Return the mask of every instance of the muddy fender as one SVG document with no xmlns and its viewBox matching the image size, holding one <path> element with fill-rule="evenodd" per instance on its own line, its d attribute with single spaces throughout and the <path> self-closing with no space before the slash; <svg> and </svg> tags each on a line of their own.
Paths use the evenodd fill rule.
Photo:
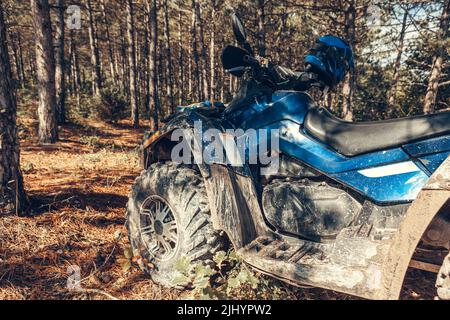
<svg viewBox="0 0 450 320">
<path fill-rule="evenodd" d="M 418 195 L 417 199 L 413 202 L 393 239 L 384 264 L 382 269 L 383 277 L 383 288 L 380 297 L 390 299 L 398 299 L 406 271 L 413 255 L 414 251 L 427 228 L 437 214 L 442 210 L 450 210 L 450 158 L 449 156 L 433 175 Z"/>
</svg>

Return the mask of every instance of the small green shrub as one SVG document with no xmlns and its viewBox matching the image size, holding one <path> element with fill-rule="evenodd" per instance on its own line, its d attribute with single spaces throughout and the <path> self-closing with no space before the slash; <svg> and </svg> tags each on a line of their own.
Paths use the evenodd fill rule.
<svg viewBox="0 0 450 320">
<path fill-rule="evenodd" d="M 219 299 L 283 299 L 287 297 L 291 294 L 287 288 L 279 285 L 278 281 L 261 275 L 257 274 L 238 258 L 234 250 L 228 252 L 220 251 L 214 257 L 214 267 L 197 263 L 192 263 L 186 256 L 178 261 L 175 266 L 178 273 L 174 280 L 175 284 L 184 284 L 188 283 L 194 288 L 190 294 L 191 298 L 204 300 Z"/>
<path fill-rule="evenodd" d="M 112 86 L 108 84 L 101 90 L 100 96 L 93 96 L 90 91 L 83 91 L 80 95 L 79 102 L 76 97 L 68 97 L 68 114 L 72 122 L 76 122 L 89 117 L 111 123 L 115 123 L 119 120 L 123 119 L 127 116 L 127 112 L 129 104 L 126 96 L 119 89 Z"/>
<path fill-rule="evenodd" d="M 23 165 L 22 165 L 21 169 L 23 173 L 27 174 L 33 172 L 35 169 L 33 163 L 27 163 Z"/>
<path fill-rule="evenodd" d="M 18 135 L 20 140 L 25 140 L 35 135 L 35 132 L 34 132 L 32 127 L 27 126 L 24 124 L 19 122 L 17 125 L 17 129 Z"/>
<path fill-rule="evenodd" d="M 100 139 L 98 136 L 81 136 L 80 139 L 80 143 L 84 144 L 90 147 L 97 148 L 101 146 Z"/>
<path fill-rule="evenodd" d="M 94 98 L 90 95 L 83 93 L 80 96 L 79 102 L 76 97 L 69 97 L 67 101 L 67 111 L 69 119 L 74 123 L 83 123 L 83 119 L 85 119 L 92 115 L 94 107 Z"/>
<path fill-rule="evenodd" d="M 94 116 L 98 119 L 108 122 L 113 123 L 117 123 L 117 121 L 123 119 L 127 116 L 126 111 L 129 106 L 126 96 L 121 93 L 119 89 L 110 87 L 107 87 L 102 90 L 100 98 L 95 99 L 93 107 Z"/>
<path fill-rule="evenodd" d="M 24 88 L 19 88 L 16 93 L 17 105 L 17 115 L 20 117 L 29 117 L 37 120 L 37 110 L 39 98 L 37 88 L 33 86 L 29 85 Z"/>
</svg>

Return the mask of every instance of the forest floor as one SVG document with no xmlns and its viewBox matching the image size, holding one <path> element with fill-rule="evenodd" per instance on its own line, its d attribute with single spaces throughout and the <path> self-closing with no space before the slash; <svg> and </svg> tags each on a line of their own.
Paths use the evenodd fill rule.
<svg viewBox="0 0 450 320">
<path fill-rule="evenodd" d="M 6 216 L 0 218 L 0 299 L 175 299 L 186 298 L 189 293 L 164 288 L 155 284 L 125 257 L 129 247 L 125 226 L 125 208 L 130 187 L 140 171 L 136 147 L 141 139 L 146 128 L 134 129 L 127 120 L 115 125 L 89 121 L 83 126 L 71 124 L 60 127 L 60 141 L 54 145 L 39 145 L 36 141 L 36 121 L 22 116 L 19 120 L 21 141 L 21 164 L 24 176 L 25 186 L 32 203 L 33 217 Z M 402 294 L 402 299 L 432 299 L 435 295 L 433 274 L 412 269 L 407 276 Z M 292 299 L 354 299 L 349 296 L 319 289 L 298 289 L 284 285 Z M 67 281 L 71 272 L 71 265 L 81 270 L 81 291 L 72 291 L 67 288 Z"/>
</svg>

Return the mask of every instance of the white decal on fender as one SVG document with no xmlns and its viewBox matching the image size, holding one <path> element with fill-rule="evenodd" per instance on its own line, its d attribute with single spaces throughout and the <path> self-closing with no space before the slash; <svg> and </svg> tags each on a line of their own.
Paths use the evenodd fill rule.
<svg viewBox="0 0 450 320">
<path fill-rule="evenodd" d="M 399 163 L 378 167 L 357 171 L 361 174 L 367 177 L 371 178 L 375 178 L 396 175 L 420 171 L 420 170 L 414 162 L 410 161 L 406 162 Z"/>
</svg>

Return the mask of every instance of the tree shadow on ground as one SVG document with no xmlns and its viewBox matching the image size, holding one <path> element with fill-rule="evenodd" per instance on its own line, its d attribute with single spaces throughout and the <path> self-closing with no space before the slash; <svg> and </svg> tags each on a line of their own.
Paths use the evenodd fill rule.
<svg viewBox="0 0 450 320">
<path fill-rule="evenodd" d="M 31 209 L 34 215 L 38 215 L 52 211 L 57 211 L 69 207 L 83 210 L 92 209 L 96 211 L 105 213 L 112 210 L 110 209 L 125 208 L 128 198 L 114 193 L 101 193 L 69 188 L 60 193 L 53 195 L 34 194 L 30 196 Z"/>
<path fill-rule="evenodd" d="M 146 126 L 141 124 L 137 127 L 134 127 L 131 123 L 127 123 L 119 122 L 117 123 L 109 123 L 110 126 L 116 129 L 127 130 L 136 130 L 141 131 L 150 129 Z"/>
</svg>

